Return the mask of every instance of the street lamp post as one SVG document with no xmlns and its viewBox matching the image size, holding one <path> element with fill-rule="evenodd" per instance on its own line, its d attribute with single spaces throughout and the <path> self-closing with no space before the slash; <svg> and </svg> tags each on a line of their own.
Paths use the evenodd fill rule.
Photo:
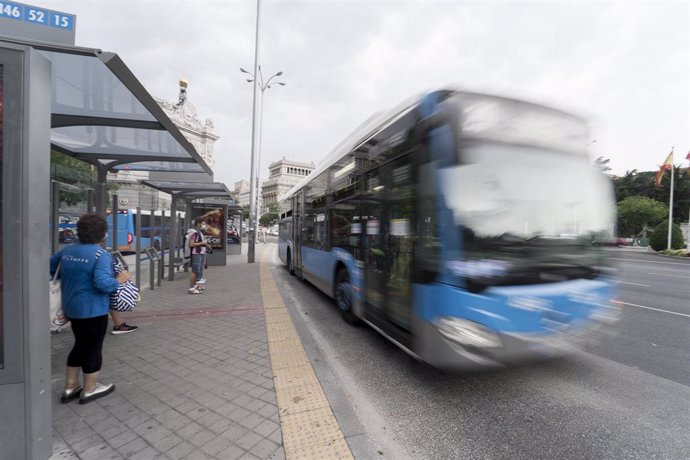
<svg viewBox="0 0 690 460">
<path fill-rule="evenodd" d="M 275 78 L 283 75 L 282 70 L 276 73 L 266 80 L 264 80 L 260 64 L 253 74 L 252 73 L 240 67 L 240 72 L 248 74 L 251 78 L 247 79 L 247 82 L 254 83 L 254 89 L 258 88 L 261 92 L 260 108 L 259 113 L 259 125 L 258 148 L 256 148 L 256 170 L 254 170 L 254 147 L 252 150 L 252 174 L 250 194 L 250 228 L 255 229 L 250 232 L 248 244 L 248 263 L 254 262 L 256 234 L 258 229 L 259 197 L 259 186 L 260 168 L 261 148 L 264 94 L 266 89 L 270 89 L 272 84 L 275 85 L 286 86 L 284 82 L 273 81 Z M 254 146 L 254 125 L 253 123 L 252 145 Z M 256 119 L 256 111 L 253 118 Z M 251 224 L 253 220 L 254 225 Z"/>
<path fill-rule="evenodd" d="M 254 198 L 254 189 L 253 185 L 256 168 L 255 159 L 255 155 L 256 107 L 256 100 L 258 83 L 254 80 L 253 91 L 252 122 L 251 143 L 251 157 L 250 180 L 250 205 L 249 228 L 248 255 L 248 263 L 254 263 L 255 259 L 255 228 L 252 224 L 252 219 L 255 219 Z M 258 71 L 259 48 L 260 14 L 260 0 L 257 0 L 256 26 L 255 39 L 254 74 Z"/>
</svg>

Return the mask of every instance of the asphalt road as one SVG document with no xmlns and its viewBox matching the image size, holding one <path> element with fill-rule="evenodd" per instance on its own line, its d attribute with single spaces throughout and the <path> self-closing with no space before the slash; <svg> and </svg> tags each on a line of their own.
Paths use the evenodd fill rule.
<svg viewBox="0 0 690 460">
<path fill-rule="evenodd" d="M 566 358 L 498 371 L 459 375 L 446 374 L 413 360 L 371 329 L 346 325 L 330 299 L 308 284 L 288 275 L 284 267 L 275 267 L 275 277 L 290 307 L 312 337 L 336 378 L 341 390 L 381 454 L 379 458 L 491 458 L 530 459 L 553 458 L 653 458 L 678 459 L 690 457 L 690 265 L 687 261 L 614 249 L 611 254 L 621 268 L 620 292 L 624 307 L 619 333 Z"/>
</svg>

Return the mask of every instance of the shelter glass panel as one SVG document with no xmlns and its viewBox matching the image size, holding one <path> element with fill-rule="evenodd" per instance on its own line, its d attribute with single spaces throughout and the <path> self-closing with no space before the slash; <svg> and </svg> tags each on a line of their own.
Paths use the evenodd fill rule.
<svg viewBox="0 0 690 460">
<path fill-rule="evenodd" d="M 98 57 L 44 51 L 40 52 L 51 61 L 53 80 L 52 84 L 53 90 L 52 113 L 59 114 L 136 120 L 155 121 L 155 118 L 134 95 L 112 72 Z"/>
<path fill-rule="evenodd" d="M 106 126 L 71 126 L 51 129 L 51 142 L 56 145 L 76 154 L 92 154 L 101 157 L 107 156 L 112 159 L 120 159 L 125 160 L 129 157 L 146 155 L 156 157 L 189 158 L 189 154 L 182 146 L 168 131 Z"/>
<path fill-rule="evenodd" d="M 131 168 L 140 171 L 155 171 L 178 172 L 185 172 L 206 173 L 202 166 L 197 163 L 187 162 L 183 163 L 162 161 L 146 161 L 142 162 L 136 162 L 136 168 Z M 127 164 L 117 165 L 111 168 L 117 171 L 131 169 Z"/>
<path fill-rule="evenodd" d="M 2 187 L 0 187 L 0 369 L 4 368 L 4 336 L 3 305 L 4 293 L 3 295 L 4 276 L 3 257 L 2 250 L 3 246 L 2 223 L 3 210 L 2 207 L 3 202 Z M 3 66 L 0 63 L 0 177 L 3 177 L 3 145 L 4 93 Z"/>
</svg>

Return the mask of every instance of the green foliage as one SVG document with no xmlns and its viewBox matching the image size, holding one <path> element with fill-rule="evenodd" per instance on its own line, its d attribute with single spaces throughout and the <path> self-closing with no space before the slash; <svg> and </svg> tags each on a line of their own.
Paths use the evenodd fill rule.
<svg viewBox="0 0 690 460">
<path fill-rule="evenodd" d="M 658 252 L 661 254 L 675 256 L 686 257 L 690 257 L 690 252 L 684 249 L 673 249 L 671 250 L 663 250 Z"/>
<path fill-rule="evenodd" d="M 650 198 L 639 196 L 629 196 L 618 203 L 618 234 L 624 236 L 630 236 L 637 235 L 646 226 L 655 226 L 664 219 L 668 212 L 667 206 Z"/>
<path fill-rule="evenodd" d="M 248 205 L 246 205 L 241 208 L 242 218 L 244 221 L 248 221 L 249 220 L 250 210 L 250 206 Z"/>
<path fill-rule="evenodd" d="M 656 251 L 667 249 L 668 233 L 668 221 L 665 221 L 656 226 L 656 227 L 650 238 L 650 246 Z M 671 249 L 681 249 L 685 247 L 681 229 L 677 224 L 673 224 L 672 226 Z"/>
<path fill-rule="evenodd" d="M 72 206 L 87 202 L 88 188 L 94 188 L 97 181 L 97 172 L 93 166 L 85 162 L 81 161 L 57 151 L 51 151 L 51 179 L 62 184 L 60 192 L 61 202 L 68 206 Z M 107 190 L 112 193 L 117 190 L 118 186 L 113 183 L 108 183 Z"/>
<path fill-rule="evenodd" d="M 605 174 L 610 173 L 611 169 L 608 165 L 610 161 L 611 160 L 602 156 L 599 156 L 595 161 L 593 166 L 601 171 L 601 173 Z"/>
<path fill-rule="evenodd" d="M 273 224 L 277 222 L 278 218 L 278 214 L 273 212 L 268 212 L 260 217 L 259 222 L 260 225 L 266 227 Z"/>
<path fill-rule="evenodd" d="M 52 150 L 51 155 L 51 179 L 67 185 L 67 187 L 61 187 L 60 195 L 61 201 L 71 206 L 87 201 L 87 189 L 93 187 L 97 178 L 92 166 L 82 161 L 77 160 L 69 156 Z"/>
<path fill-rule="evenodd" d="M 659 187 L 654 184 L 656 171 L 650 171 L 640 172 L 636 170 L 628 171 L 624 176 L 613 178 L 616 201 L 619 202 L 628 197 L 635 196 L 640 196 L 649 198 L 659 202 L 663 203 L 668 212 L 668 206 L 670 191 L 670 172 L 666 172 Z M 673 211 L 674 223 L 687 222 L 690 208 L 690 176 L 687 169 L 674 168 L 674 196 Z"/>
</svg>

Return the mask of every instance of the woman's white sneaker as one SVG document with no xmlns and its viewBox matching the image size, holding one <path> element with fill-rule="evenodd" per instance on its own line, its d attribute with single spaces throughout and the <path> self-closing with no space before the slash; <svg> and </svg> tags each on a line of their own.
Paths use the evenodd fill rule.
<svg viewBox="0 0 690 460">
<path fill-rule="evenodd" d="M 109 394 L 113 392 L 115 388 L 115 384 L 106 384 L 96 383 L 94 390 L 89 392 L 82 390 L 80 397 L 80 404 L 85 404 L 92 401 L 100 398 Z"/>
</svg>

